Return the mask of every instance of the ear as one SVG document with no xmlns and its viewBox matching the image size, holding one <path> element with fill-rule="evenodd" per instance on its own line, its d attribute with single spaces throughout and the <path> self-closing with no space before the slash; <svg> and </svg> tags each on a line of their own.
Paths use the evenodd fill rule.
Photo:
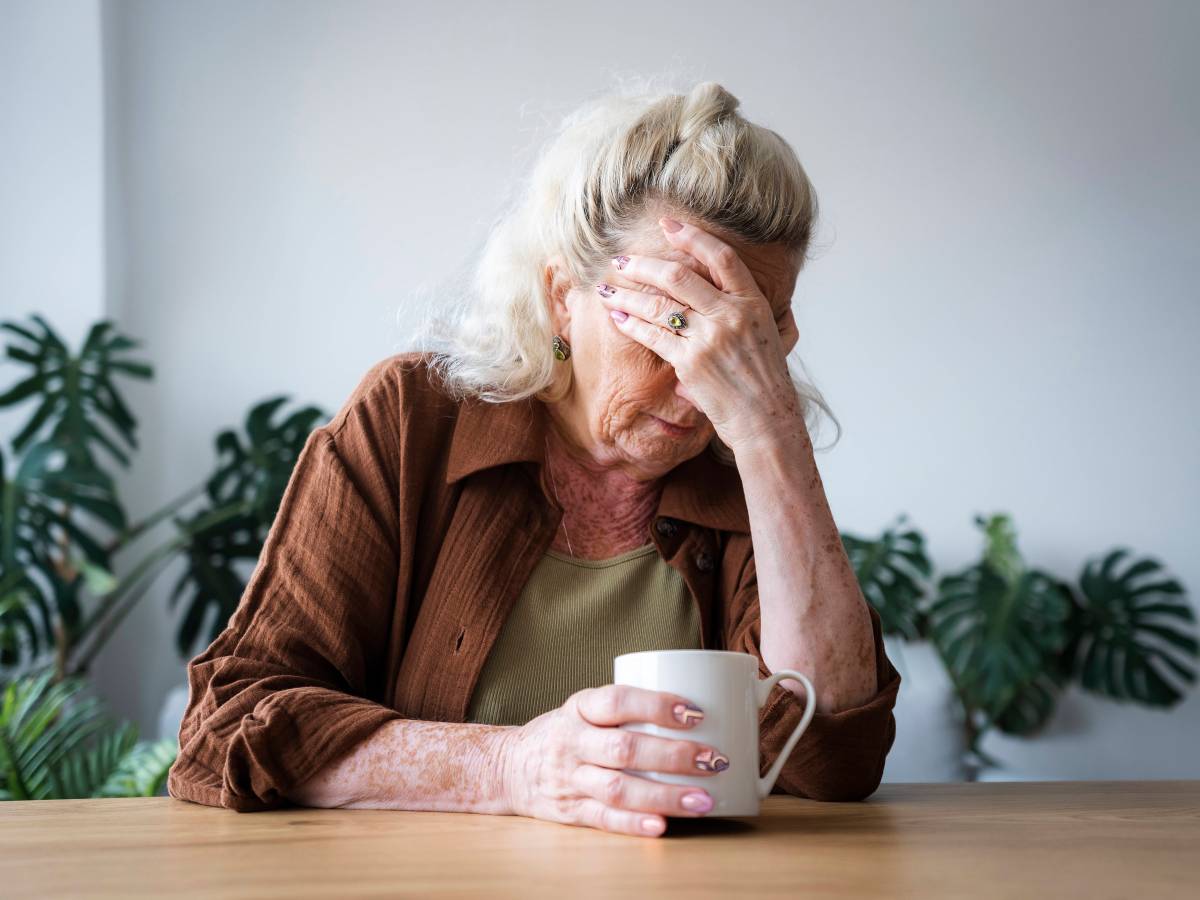
<svg viewBox="0 0 1200 900">
<path fill-rule="evenodd" d="M 543 287 L 548 304 L 554 332 L 569 340 L 570 309 L 567 303 L 567 296 L 572 286 L 562 257 L 556 254 L 545 263 L 543 270 Z"/>
</svg>

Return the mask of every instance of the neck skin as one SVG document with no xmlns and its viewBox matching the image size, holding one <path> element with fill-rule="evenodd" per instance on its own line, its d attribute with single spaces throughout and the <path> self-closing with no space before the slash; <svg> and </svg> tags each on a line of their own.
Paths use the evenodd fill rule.
<svg viewBox="0 0 1200 900">
<path fill-rule="evenodd" d="M 552 423 L 547 429 L 546 463 L 542 470 L 542 487 L 549 501 L 562 508 L 565 513 L 550 548 L 569 556 L 594 560 L 610 558 L 649 543 L 648 527 L 657 509 L 662 486 L 661 479 L 638 481 L 621 471 L 600 465 L 564 440 Z"/>
</svg>

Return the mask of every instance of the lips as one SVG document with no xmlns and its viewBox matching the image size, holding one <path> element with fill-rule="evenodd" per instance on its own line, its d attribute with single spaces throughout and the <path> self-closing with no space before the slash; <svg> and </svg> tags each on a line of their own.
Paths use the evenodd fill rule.
<svg viewBox="0 0 1200 900">
<path fill-rule="evenodd" d="M 675 429 L 681 430 L 691 430 L 698 427 L 698 423 L 694 424 L 686 424 L 674 422 L 657 416 L 652 417 L 662 423 Z"/>
</svg>

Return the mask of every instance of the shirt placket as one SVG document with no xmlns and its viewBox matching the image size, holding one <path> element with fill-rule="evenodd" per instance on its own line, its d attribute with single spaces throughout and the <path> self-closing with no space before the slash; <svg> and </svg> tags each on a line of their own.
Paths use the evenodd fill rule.
<svg viewBox="0 0 1200 900">
<path fill-rule="evenodd" d="M 720 649 L 722 642 L 719 624 L 715 620 L 716 557 L 715 538 L 712 529 L 670 517 L 656 517 L 651 526 L 651 536 L 662 558 L 681 575 L 699 611 L 701 630 L 702 647 L 706 649 Z"/>
</svg>

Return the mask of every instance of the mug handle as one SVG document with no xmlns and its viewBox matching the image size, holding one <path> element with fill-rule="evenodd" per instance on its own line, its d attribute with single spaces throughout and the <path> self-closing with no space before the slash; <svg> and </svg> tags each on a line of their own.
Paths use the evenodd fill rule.
<svg viewBox="0 0 1200 900">
<path fill-rule="evenodd" d="M 811 682 L 806 676 L 796 671 L 784 669 L 774 673 L 766 679 L 756 679 L 756 696 L 757 706 L 760 711 L 766 703 L 771 690 L 781 680 L 788 678 L 800 681 L 806 687 L 806 709 L 800 721 L 783 746 L 778 757 L 766 774 L 758 778 L 758 795 L 760 800 L 766 798 L 770 793 L 789 755 L 807 727 L 815 712 L 815 692 Z"/>
</svg>

